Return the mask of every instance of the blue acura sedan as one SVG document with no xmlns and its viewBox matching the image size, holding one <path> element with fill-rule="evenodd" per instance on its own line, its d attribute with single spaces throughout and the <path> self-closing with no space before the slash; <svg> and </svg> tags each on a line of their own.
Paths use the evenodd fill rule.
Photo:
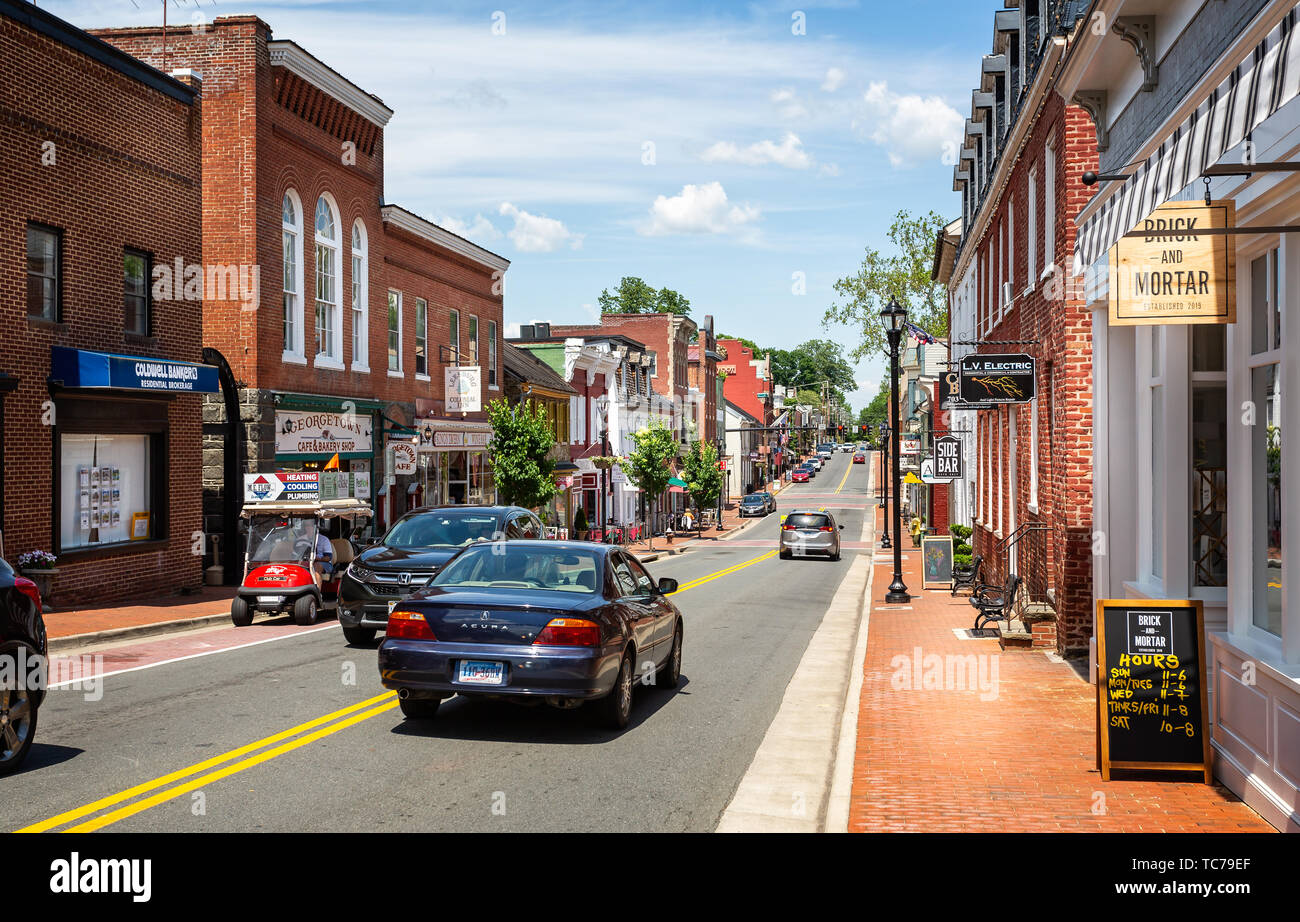
<svg viewBox="0 0 1300 922">
<path fill-rule="evenodd" d="M 442 701 L 455 695 L 541 700 L 557 708 L 574 708 L 591 701 L 605 724 L 620 730 L 628 724 L 635 685 L 675 688 L 680 676 L 683 629 L 681 613 L 666 596 L 678 588 L 674 579 L 653 579 L 637 559 L 617 547 L 586 542 L 524 541 L 471 545 L 454 557 L 425 588 L 396 605 L 389 617 L 387 633 L 377 652 L 382 685 L 397 691 L 404 716 L 413 719 L 432 719 Z"/>
</svg>

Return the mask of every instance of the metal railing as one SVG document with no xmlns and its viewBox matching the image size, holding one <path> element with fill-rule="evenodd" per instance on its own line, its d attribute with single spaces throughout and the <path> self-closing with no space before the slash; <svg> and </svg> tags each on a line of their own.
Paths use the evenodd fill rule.
<svg viewBox="0 0 1300 922">
<path fill-rule="evenodd" d="M 992 585 L 1005 585 L 1009 574 L 1015 573 L 1022 580 L 1015 604 L 1013 617 L 1019 618 L 1028 605 L 1036 603 L 1054 607 L 1048 594 L 1050 583 L 1048 576 L 1048 554 L 1047 537 L 1051 529 L 1049 525 L 1039 522 L 1026 522 L 1019 526 L 996 546 L 984 563 L 987 575 L 981 582 Z"/>
</svg>

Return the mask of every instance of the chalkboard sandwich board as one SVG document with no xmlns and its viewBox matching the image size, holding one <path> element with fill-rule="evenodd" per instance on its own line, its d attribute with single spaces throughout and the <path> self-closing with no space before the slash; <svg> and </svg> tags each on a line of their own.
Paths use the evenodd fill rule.
<svg viewBox="0 0 1300 922">
<path fill-rule="evenodd" d="M 938 588 L 951 589 L 953 565 L 953 541 L 951 535 L 935 536 L 922 537 L 923 575 L 923 589 Z"/>
<path fill-rule="evenodd" d="M 1098 646 L 1098 717 L 1099 765 L 1103 780 L 1109 781 L 1111 770 L 1201 771 L 1207 784 L 1213 779 L 1207 730 L 1207 691 L 1203 608 L 1200 600 L 1182 601 L 1125 599 L 1097 601 L 1095 632 Z"/>
</svg>

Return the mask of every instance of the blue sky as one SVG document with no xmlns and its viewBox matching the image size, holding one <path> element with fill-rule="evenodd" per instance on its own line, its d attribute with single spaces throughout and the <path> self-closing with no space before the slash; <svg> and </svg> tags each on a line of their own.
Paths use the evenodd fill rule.
<svg viewBox="0 0 1300 922">
<path fill-rule="evenodd" d="M 252 12 L 267 20 L 278 39 L 292 39 L 395 110 L 386 132 L 386 197 L 511 259 L 505 299 L 506 323 L 590 321 L 600 292 L 628 274 L 678 290 L 691 300 L 695 319 L 713 313 L 718 330 L 784 349 L 815 336 L 855 344 L 854 330 L 821 327 L 835 279 L 854 272 L 866 245 L 884 246 L 891 217 L 901 208 L 953 216 L 959 208 L 944 145 L 957 143 L 982 54 L 991 48 L 993 0 L 829 0 L 783 3 L 456 2 L 171 0 L 171 22 Z M 161 0 L 42 0 L 40 5 L 82 27 L 160 23 Z M 849 397 L 859 407 L 872 397 L 885 366 L 878 358 L 858 365 L 864 390 Z M 807 293 L 792 292 L 801 272 Z"/>
</svg>

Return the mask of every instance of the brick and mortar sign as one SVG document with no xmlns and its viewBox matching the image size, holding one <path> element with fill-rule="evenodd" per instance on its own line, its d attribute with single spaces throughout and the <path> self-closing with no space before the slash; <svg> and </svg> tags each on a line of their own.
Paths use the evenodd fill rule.
<svg viewBox="0 0 1300 922">
<path fill-rule="evenodd" d="M 1232 201 L 1214 202 L 1177 201 L 1163 204 L 1132 229 L 1144 236 L 1122 236 L 1109 251 L 1109 323 L 1114 326 L 1196 323 L 1230 324 L 1235 322 L 1235 251 L 1228 236 L 1196 234 L 1197 229 L 1222 229 L 1235 225 L 1235 205 Z"/>
</svg>

